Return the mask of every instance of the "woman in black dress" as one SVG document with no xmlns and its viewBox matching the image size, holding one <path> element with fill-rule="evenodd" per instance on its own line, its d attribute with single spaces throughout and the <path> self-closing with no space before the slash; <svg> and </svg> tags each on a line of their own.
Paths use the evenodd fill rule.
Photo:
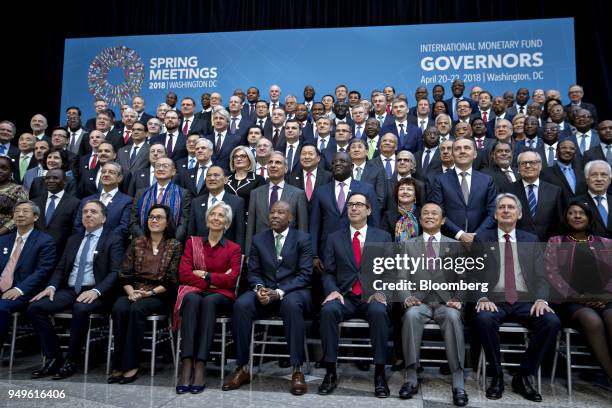
<svg viewBox="0 0 612 408">
<path fill-rule="evenodd" d="M 225 190 L 240 197 L 244 200 L 246 209 L 249 209 L 249 204 L 250 192 L 254 189 L 266 183 L 264 178 L 255 174 L 255 160 L 249 148 L 244 146 L 238 146 L 230 153 L 230 166 L 231 174 L 228 179 Z"/>
</svg>

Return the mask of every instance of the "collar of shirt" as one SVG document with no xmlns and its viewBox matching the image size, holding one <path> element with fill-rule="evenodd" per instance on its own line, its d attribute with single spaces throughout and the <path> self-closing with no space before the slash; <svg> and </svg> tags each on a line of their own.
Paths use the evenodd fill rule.
<svg viewBox="0 0 612 408">
<path fill-rule="evenodd" d="M 396 159 L 396 157 L 394 153 L 393 155 L 388 157 L 382 154 L 378 157 L 380 157 L 380 159 L 383 163 L 384 166 L 385 165 L 388 158 L 392 162 L 394 162 Z"/>
<path fill-rule="evenodd" d="M 31 234 L 34 229 L 34 227 L 31 228 L 31 229 L 24 234 L 22 235 L 19 234 L 18 229 L 17 232 L 16 237 L 21 237 L 22 239 L 22 244 L 25 245 L 25 243 Z"/>
<path fill-rule="evenodd" d="M 316 179 L 317 172 L 317 168 L 316 167 L 310 172 L 312 174 L 310 175 Z M 303 176 L 304 182 L 306 182 L 308 173 L 308 171 L 304 170 L 303 171 Z"/>
<path fill-rule="evenodd" d="M 507 233 L 502 230 L 498 228 L 497 230 L 498 236 L 498 241 L 501 242 L 505 242 L 505 237 L 503 236 Z M 513 229 L 512 231 L 508 233 L 510 236 L 510 241 L 513 242 L 517 242 L 516 239 L 516 229 Z"/>
<path fill-rule="evenodd" d="M 472 171 L 473 171 L 471 167 L 470 168 L 466 170 L 462 170 L 457 167 L 454 167 L 454 169 L 456 173 L 458 178 L 460 178 L 462 172 L 466 172 L 467 173 L 467 177 L 471 177 L 472 175 Z"/>
<path fill-rule="evenodd" d="M 588 192 L 590 196 L 597 205 L 597 202 L 596 197 L 603 197 L 602 203 L 604 201 L 608 202 L 607 201 L 607 194 L 605 191 L 602 195 L 593 193 L 591 190 L 588 190 Z"/>
<path fill-rule="evenodd" d="M 483 111 L 483 110 L 480 111 L 481 117 L 482 115 L 482 114 L 486 112 L 487 116 L 487 119 L 491 118 L 490 117 L 491 111 L 490 107 L 489 109 Z"/>
<path fill-rule="evenodd" d="M 330 135 L 325 136 L 327 137 L 321 137 L 319 134 L 318 136 L 318 141 L 317 145 L 318 143 L 319 145 L 322 140 L 326 145 L 326 147 L 330 139 Z"/>
<path fill-rule="evenodd" d="M 203 108 L 202 113 L 205 113 L 212 112 L 212 107 L 208 107 L 210 108 L 204 109 Z"/>
<path fill-rule="evenodd" d="M 20 155 L 20 159 L 28 158 L 29 160 L 32 157 L 33 153 L 31 152 L 29 153 L 24 153 L 26 154 L 22 153 Z"/>
<path fill-rule="evenodd" d="M 295 153 L 295 152 L 299 146 L 299 141 L 289 144 L 287 144 L 286 151 L 288 152 L 290 147 L 293 147 L 294 151 L 294 155 Z"/>
<path fill-rule="evenodd" d="M 110 200 L 112 200 L 117 193 L 119 191 L 117 187 L 107 193 L 110 194 Z M 100 197 L 104 194 L 106 193 L 103 189 L 100 194 Z"/>
<path fill-rule="evenodd" d="M 133 144 L 132 149 L 136 147 L 139 149 L 146 143 L 146 140 L 143 140 L 141 143 L 137 144 Z"/>
<path fill-rule="evenodd" d="M 101 235 L 103 230 L 103 226 L 100 226 L 99 228 L 91 232 L 92 236 L 93 235 L 97 238 L 99 239 Z M 89 234 L 90 232 L 86 231 L 85 230 L 85 235 Z"/>
<path fill-rule="evenodd" d="M 352 181 L 352 177 L 348 177 L 348 178 L 343 181 L 342 181 L 345 185 L 350 191 L 350 185 Z M 335 188 L 338 188 L 341 181 L 335 180 L 334 179 L 335 184 Z"/>
<path fill-rule="evenodd" d="M 366 222 L 366 225 L 360 229 L 359 230 L 355 229 L 351 224 L 350 229 L 350 236 L 352 240 L 354 236 L 357 231 L 360 233 L 358 237 L 359 240 L 362 245 L 365 241 L 368 227 Z"/>
<path fill-rule="evenodd" d="M 579 137 L 583 135 L 587 137 L 590 137 L 592 133 L 591 134 L 591 130 L 586 131 L 588 132 L 582 133 L 578 131 L 577 132 L 577 137 Z"/>
<path fill-rule="evenodd" d="M 403 121 L 400 121 L 402 122 L 396 120 L 395 123 L 397 128 L 401 127 L 399 126 L 402 125 L 403 125 L 404 129 L 405 132 L 407 128 L 407 119 Z"/>
<path fill-rule="evenodd" d="M 281 190 L 283 189 L 285 184 L 284 180 L 283 179 L 280 183 L 276 184 L 275 184 L 270 181 L 269 186 L 269 191 L 273 190 L 272 189 L 275 185 L 279 187 L 280 191 Z M 279 199 L 280 201 L 280 198 Z"/>
<path fill-rule="evenodd" d="M 524 186 L 524 188 L 526 188 L 530 185 L 533 184 L 537 190 L 538 187 L 539 189 L 539 178 L 535 180 L 535 181 L 530 183 L 522 179 L 522 182 Z"/>
<path fill-rule="evenodd" d="M 373 138 L 369 138 L 368 136 L 367 142 L 369 146 L 370 141 L 374 141 L 375 145 L 378 146 L 379 136 L 380 135 L 377 135 Z"/>
<path fill-rule="evenodd" d="M 454 166 L 448 167 L 447 167 L 443 165 L 442 166 L 442 171 L 443 173 L 447 171 L 445 170 L 453 170 L 454 168 Z"/>
<path fill-rule="evenodd" d="M 5 144 L 0 144 L 1 145 L 5 147 L 5 152 L 7 153 L 4 153 L 8 155 L 8 153 L 10 146 L 10 142 Z"/>
<path fill-rule="evenodd" d="M 546 154 L 548 154 L 548 152 L 550 149 L 550 147 L 553 147 L 554 151 L 556 152 L 557 148 L 558 142 L 555 142 L 555 143 L 551 145 L 545 144 L 544 149 Z M 556 153 L 555 154 L 556 157 Z"/>
<path fill-rule="evenodd" d="M 158 182 L 156 185 L 157 194 L 159 194 L 159 190 L 162 188 L 164 188 L 164 193 L 165 193 L 167 188 L 170 183 L 170 181 L 165 185 L 163 186 Z"/>
<path fill-rule="evenodd" d="M 238 115 L 230 118 L 230 124 L 235 118 L 236 122 L 236 125 L 238 125 L 238 122 L 239 124 L 242 118 L 241 114 Z"/>
<path fill-rule="evenodd" d="M 361 167 L 362 173 L 362 175 L 365 168 L 365 164 L 366 166 L 367 161 L 365 161 L 359 165 L 355 164 L 354 165 L 353 169 L 353 173 L 356 173 L 356 170 Z"/>
<path fill-rule="evenodd" d="M 273 232 L 274 239 L 276 240 L 277 236 L 280 235 L 283 237 L 283 244 L 286 239 L 289 231 L 289 227 L 288 226 L 285 230 L 279 233 L 278 233 L 274 231 Z"/>
<path fill-rule="evenodd" d="M 210 160 L 208 162 L 204 164 L 197 162 L 198 167 L 198 171 L 202 165 L 204 167 L 206 168 L 209 168 L 213 165 L 212 160 L 208 159 Z"/>
<path fill-rule="evenodd" d="M 570 165 L 566 165 L 562 163 L 559 161 L 556 162 L 556 163 L 560 168 L 563 172 L 566 168 L 573 170 L 573 168 L 570 163 Z"/>
<path fill-rule="evenodd" d="M 215 195 L 209 194 L 209 198 L 208 201 L 211 202 L 213 197 L 216 198 L 217 202 L 222 201 L 223 201 L 224 193 L 225 193 L 224 190 L 220 190 L 222 191 L 217 195 Z"/>
<path fill-rule="evenodd" d="M 211 248 L 210 243 L 208 239 L 208 235 L 205 235 L 203 238 L 204 245 L 206 245 Z M 219 241 L 217 245 L 222 245 L 220 246 L 225 247 L 225 239 L 223 236 L 220 241 Z"/>
<path fill-rule="evenodd" d="M 439 230 L 437 233 L 433 234 L 435 241 L 436 242 L 440 243 L 441 241 L 441 233 Z M 423 239 L 426 243 L 428 242 L 431 235 L 425 232 L 423 232 Z"/>
<path fill-rule="evenodd" d="M 64 194 L 64 190 L 59 191 L 61 192 L 54 193 L 48 192 L 48 196 L 47 199 L 48 201 L 50 199 L 52 195 L 55 195 L 58 201 L 56 201 L 56 206 L 63 196 Z"/>
</svg>

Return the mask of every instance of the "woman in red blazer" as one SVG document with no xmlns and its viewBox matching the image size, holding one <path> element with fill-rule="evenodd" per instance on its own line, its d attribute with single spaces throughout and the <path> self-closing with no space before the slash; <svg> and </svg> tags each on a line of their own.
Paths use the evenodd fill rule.
<svg viewBox="0 0 612 408">
<path fill-rule="evenodd" d="M 202 392 L 205 387 L 205 367 L 213 341 L 216 317 L 231 313 L 236 296 L 235 291 L 240 272 L 241 254 L 239 245 L 224 238 L 224 232 L 230 227 L 232 220 L 232 209 L 226 204 L 220 201 L 209 206 L 206 216 L 209 231 L 207 237 L 192 236 L 187 240 L 179 268 L 179 281 L 181 285 L 175 307 L 175 316 L 180 312 L 182 347 L 181 353 L 182 369 L 181 379 L 176 389 L 177 394 L 191 393 L 196 394 Z"/>
</svg>

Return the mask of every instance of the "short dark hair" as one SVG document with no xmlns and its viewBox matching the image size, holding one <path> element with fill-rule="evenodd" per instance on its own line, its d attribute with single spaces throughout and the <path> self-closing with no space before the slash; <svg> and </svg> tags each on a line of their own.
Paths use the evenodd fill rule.
<svg viewBox="0 0 612 408">
<path fill-rule="evenodd" d="M 568 204 L 564 212 L 564 215 L 561 223 L 563 227 L 566 232 L 571 232 L 572 230 L 567 221 L 569 210 L 572 206 L 577 206 L 581 208 L 585 213 L 588 219 L 587 230 L 587 234 L 592 234 L 594 230 L 595 225 L 595 221 L 594 217 L 593 212 L 587 203 L 577 199 L 572 199 Z"/>
<path fill-rule="evenodd" d="M 161 204 L 155 204 L 147 211 L 147 221 L 144 226 L 144 234 L 147 238 L 151 238 L 151 233 L 148 226 L 148 220 L 152 211 L 156 209 L 162 209 L 165 213 L 167 223 L 163 235 L 164 239 L 171 239 L 176 237 L 176 224 L 174 218 L 170 209 L 168 206 Z"/>
<path fill-rule="evenodd" d="M 371 203 L 368 197 L 365 193 L 357 191 L 353 192 L 350 192 L 347 198 L 346 202 L 348 203 L 349 200 L 354 196 L 355 196 L 359 195 L 364 197 L 368 208 L 372 208 Z"/>
<path fill-rule="evenodd" d="M 418 190 L 415 179 L 411 177 L 406 177 L 404 178 L 403 178 L 397 182 L 394 188 L 394 198 L 396 205 L 398 202 L 399 190 L 401 186 L 405 185 L 409 185 L 413 186 L 415 193 L 415 203 L 419 201 L 419 197 Z"/>
<path fill-rule="evenodd" d="M 68 111 L 72 109 L 77 110 L 79 118 L 82 114 L 82 113 L 79 107 L 75 106 L 69 106 L 66 110 L 65 112 L 67 113 Z"/>
<path fill-rule="evenodd" d="M 319 149 L 316 145 L 316 144 L 309 142 L 302 144 L 301 148 L 303 151 L 303 148 L 307 146 L 314 147 L 316 153 L 320 158 L 321 154 L 321 153 Z"/>
<path fill-rule="evenodd" d="M 65 149 L 51 147 L 45 154 L 43 160 L 42 165 L 45 170 L 48 170 L 47 163 L 47 159 L 49 155 L 53 153 L 57 153 L 59 154 L 62 161 L 61 169 L 65 172 L 69 170 L 69 165 L 70 165 L 67 153 Z"/>
<path fill-rule="evenodd" d="M 15 165 L 12 159 L 8 156 L 0 156 L 0 159 L 2 159 L 6 160 L 9 164 L 10 169 L 11 173 L 14 171 Z"/>
<path fill-rule="evenodd" d="M 90 199 L 92 200 L 88 200 L 83 206 L 83 207 L 88 204 L 93 203 L 97 205 L 100 209 L 102 214 L 106 217 L 108 212 L 107 208 L 100 200 L 96 199 Z"/>
</svg>

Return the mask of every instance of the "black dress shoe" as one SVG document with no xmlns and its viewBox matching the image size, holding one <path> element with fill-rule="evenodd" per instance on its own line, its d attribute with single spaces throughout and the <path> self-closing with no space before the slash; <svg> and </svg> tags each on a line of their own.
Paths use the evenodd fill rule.
<svg viewBox="0 0 612 408">
<path fill-rule="evenodd" d="M 120 379 L 119 384 L 128 384 L 134 382 L 138 377 L 138 373 L 135 374 L 129 377 L 122 376 L 121 381 Z"/>
<path fill-rule="evenodd" d="M 452 391 L 454 405 L 457 406 L 461 407 L 466 406 L 469 400 L 467 394 L 463 388 L 454 388 Z"/>
<path fill-rule="evenodd" d="M 318 389 L 318 394 L 323 395 L 327 395 L 332 393 L 337 386 L 337 376 L 334 374 L 326 374 L 321 384 Z"/>
<path fill-rule="evenodd" d="M 119 376 L 110 376 L 107 378 L 107 382 L 108 384 L 112 384 L 120 382 L 120 380 L 124 377 L 121 375 L 117 375 Z"/>
<path fill-rule="evenodd" d="M 369 371 L 370 369 L 370 363 L 366 361 L 357 361 L 356 363 L 356 367 L 361 371 Z"/>
<path fill-rule="evenodd" d="M 399 395 L 400 399 L 411 399 L 414 394 L 415 396 L 418 392 L 418 386 L 413 384 L 409 382 L 405 382 L 402 386 L 399 392 Z"/>
<path fill-rule="evenodd" d="M 177 385 L 175 388 L 176 394 L 180 395 L 185 394 L 190 392 L 191 388 L 191 386 L 189 385 Z"/>
<path fill-rule="evenodd" d="M 35 379 L 47 377 L 56 374 L 63 365 L 64 363 L 61 358 L 56 358 L 52 359 L 47 359 L 45 365 L 40 369 L 32 372 L 31 377 Z"/>
<path fill-rule="evenodd" d="M 496 376 L 493 377 L 489 387 L 486 390 L 486 398 L 494 400 L 499 399 L 503 396 L 504 386 L 503 377 Z"/>
<path fill-rule="evenodd" d="M 70 361 L 71 360 L 66 360 L 64 364 L 57 372 L 53 377 L 53 380 L 59 380 L 67 378 L 75 374 L 77 370 L 76 364 Z"/>
<path fill-rule="evenodd" d="M 530 379 L 528 376 L 523 376 L 518 374 L 513 377 L 512 382 L 512 387 L 513 391 L 523 396 L 525 399 L 536 402 L 541 402 L 542 398 L 540 394 L 534 389 Z"/>
<path fill-rule="evenodd" d="M 206 386 L 206 384 L 202 384 L 204 385 L 191 385 L 190 388 L 190 393 L 193 394 L 197 394 L 201 393 L 205 390 Z"/>
<path fill-rule="evenodd" d="M 402 360 L 397 360 L 391 367 L 391 371 L 393 371 L 394 372 L 403 370 L 405 367 L 405 362 Z"/>
<path fill-rule="evenodd" d="M 375 388 L 374 392 L 376 397 L 379 398 L 386 398 L 390 396 L 390 391 L 384 374 L 380 374 L 375 376 Z"/>
</svg>

